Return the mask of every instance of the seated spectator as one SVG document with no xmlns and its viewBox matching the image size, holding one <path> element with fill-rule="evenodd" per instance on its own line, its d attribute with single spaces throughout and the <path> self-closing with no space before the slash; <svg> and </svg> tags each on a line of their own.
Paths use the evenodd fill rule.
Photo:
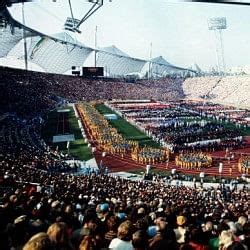
<svg viewBox="0 0 250 250">
<path fill-rule="evenodd" d="M 75 246 L 78 246 L 85 236 L 90 236 L 95 239 L 96 235 L 97 228 L 99 224 L 100 223 L 93 210 L 87 210 L 85 214 L 82 228 L 78 229 L 73 232 L 72 238 L 72 242 L 73 242 Z M 87 242 L 90 240 L 86 240 Z"/>
<path fill-rule="evenodd" d="M 146 231 L 138 230 L 132 235 L 132 243 L 134 250 L 144 250 L 148 249 L 148 241 L 147 236 L 145 232 Z"/>
<path fill-rule="evenodd" d="M 23 250 L 55 250 L 55 249 L 47 234 L 45 233 L 39 233 L 30 238 L 30 240 L 24 245 Z"/>
<path fill-rule="evenodd" d="M 117 238 L 114 238 L 111 242 L 109 246 L 110 249 L 119 250 L 132 250 L 133 248 L 133 246 L 131 242 L 132 238 L 133 231 L 133 227 L 132 223 L 128 220 L 122 222 L 118 228 Z"/>
<path fill-rule="evenodd" d="M 79 248 L 79 250 L 98 250 L 97 245 L 97 243 L 94 237 L 92 236 L 84 236 L 84 237 L 81 242 Z"/>
<path fill-rule="evenodd" d="M 105 246 L 108 247 L 111 241 L 115 238 L 116 238 L 117 234 L 118 224 L 119 226 L 119 221 L 118 217 L 114 216 L 110 216 L 107 220 L 107 232 L 105 234 L 105 242 L 106 240 Z"/>
<path fill-rule="evenodd" d="M 183 216 L 177 216 L 176 225 L 177 223 L 177 228 L 175 229 L 174 230 L 176 237 L 177 242 L 180 244 L 182 244 L 186 242 L 186 235 L 187 231 L 186 224 L 186 218 Z"/>
<path fill-rule="evenodd" d="M 163 217 L 158 217 L 155 221 L 156 226 L 156 230 L 157 230 L 156 234 L 153 238 L 149 240 L 149 248 L 152 249 L 177 249 L 177 247 L 175 235 L 174 231 L 170 228 L 168 226 L 165 218 Z"/>
<path fill-rule="evenodd" d="M 194 227 L 195 228 L 191 228 L 189 235 L 189 240 L 187 244 L 190 248 L 190 249 L 195 250 L 207 250 L 209 249 L 205 242 L 203 242 L 202 231 L 200 228 Z"/>
<path fill-rule="evenodd" d="M 55 248 L 55 249 L 62 250 L 72 250 L 74 249 L 70 241 L 69 242 L 69 237 L 67 229 L 67 225 L 63 222 L 58 222 L 53 224 L 48 228 L 47 233 L 49 237 Z"/>
</svg>

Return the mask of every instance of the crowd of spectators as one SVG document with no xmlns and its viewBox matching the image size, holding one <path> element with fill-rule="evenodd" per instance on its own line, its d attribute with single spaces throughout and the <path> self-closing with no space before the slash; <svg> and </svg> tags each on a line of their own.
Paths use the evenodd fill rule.
<svg viewBox="0 0 250 250">
<path fill-rule="evenodd" d="M 0 120 L 0 137 L 1 141 L 0 148 L 0 155 L 2 159 L 6 157 L 18 168 L 19 163 L 32 167 L 41 169 L 45 170 L 49 172 L 66 172 L 71 170 L 70 166 L 64 162 L 69 159 L 67 155 L 62 154 L 56 150 L 53 150 L 48 146 L 45 143 L 40 137 L 39 132 L 35 129 L 37 128 L 34 123 L 32 124 L 28 124 L 22 120 L 17 119 L 15 116 L 6 116 Z"/>
<path fill-rule="evenodd" d="M 220 186 L 216 188 L 199 188 L 180 186 L 170 186 L 163 182 L 132 181 L 106 175 L 99 174 L 81 175 L 50 173 L 46 171 L 30 167 L 19 160 L 18 162 L 10 156 L 6 156 L 1 162 L 0 216 L 0 243 L 1 249 L 129 249 L 242 249 L 246 249 L 249 244 L 248 201 L 248 189 L 235 190 Z"/>
<path fill-rule="evenodd" d="M 185 95 L 190 99 L 205 99 L 205 100 L 226 105 L 231 105 L 243 108 L 249 108 L 250 104 L 248 94 L 250 91 L 250 80 L 249 76 L 227 76 L 223 77 L 199 77 L 187 78 L 183 83 L 183 90 Z"/>
<path fill-rule="evenodd" d="M 93 100 L 124 99 L 151 99 L 166 100 L 183 98 L 181 88 L 177 91 L 177 87 L 174 79 L 165 79 L 161 82 L 149 81 L 155 84 L 153 89 L 149 83 L 127 83 L 120 80 L 114 80 L 110 81 L 103 79 L 88 79 L 80 77 L 52 74 L 41 73 L 1 67 L 0 69 L 1 87 L 0 104 L 1 112 L 14 112 L 25 117 L 40 113 L 45 110 L 53 108 L 60 100 L 65 100 L 75 102 L 84 100 L 89 101 Z"/>
<path fill-rule="evenodd" d="M 51 151 L 47 151 L 42 142 L 35 138 L 36 133 L 28 130 L 22 121 L 16 121 L 14 117 L 6 117 L 0 127 L 4 142 L 1 146 L 0 173 L 0 249 L 144 249 L 246 249 L 249 244 L 248 199 L 248 189 L 231 190 L 223 186 L 216 188 L 200 188 L 180 186 L 171 186 L 163 182 L 131 181 L 106 175 L 96 174 L 81 175 L 65 174 L 50 170 L 50 166 L 58 166 L 62 161 L 56 161 Z M 16 126 L 11 125 L 15 122 Z"/>
<path fill-rule="evenodd" d="M 41 117 L 48 110 L 54 108 L 61 100 L 78 101 L 83 99 L 92 100 L 97 98 L 152 98 L 157 97 L 157 91 L 144 85 L 133 84 L 118 82 L 109 83 L 101 80 L 92 81 L 75 77 L 29 72 L 5 68 L 1 68 L 0 75 L 1 79 L 0 160 L 0 249 L 24 250 L 63 249 L 95 250 L 100 249 L 141 249 L 177 249 L 217 249 L 224 250 L 247 249 L 249 243 L 248 198 L 248 190 L 244 188 L 240 190 L 227 188 L 223 184 L 215 188 L 172 186 L 162 182 L 132 181 L 101 174 L 77 175 L 66 173 L 68 166 L 64 161 L 64 156 L 46 146 L 39 136 Z M 166 98 L 174 98 L 170 90 L 159 96 Z"/>
</svg>

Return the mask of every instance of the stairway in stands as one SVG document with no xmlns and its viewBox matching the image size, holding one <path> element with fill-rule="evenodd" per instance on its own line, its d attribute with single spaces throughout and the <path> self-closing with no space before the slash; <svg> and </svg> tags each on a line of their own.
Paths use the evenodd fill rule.
<svg viewBox="0 0 250 250">
<path fill-rule="evenodd" d="M 222 79 L 221 77 L 212 87 L 204 96 L 205 96 L 205 98 L 209 97 L 213 90 L 218 86 Z"/>
</svg>

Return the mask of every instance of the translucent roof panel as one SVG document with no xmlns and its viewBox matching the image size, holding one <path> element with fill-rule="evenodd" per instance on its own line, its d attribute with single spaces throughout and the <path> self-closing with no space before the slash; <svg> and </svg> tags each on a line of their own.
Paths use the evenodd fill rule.
<svg viewBox="0 0 250 250">
<path fill-rule="evenodd" d="M 86 47 L 82 47 L 57 40 L 53 40 L 48 37 L 42 37 L 35 45 L 32 49 L 29 56 L 31 61 L 38 64 L 40 66 L 45 69 L 46 72 L 57 73 L 63 73 L 69 70 L 73 66 L 81 66 L 92 51 L 92 49 Z"/>
<path fill-rule="evenodd" d="M 104 52 L 105 51 L 99 51 L 98 53 L 97 62 L 97 66 L 102 67 L 104 67 L 105 71 L 107 72 L 109 76 L 123 76 L 130 73 L 138 72 L 140 73 L 142 69 L 146 62 L 146 61 L 136 59 L 113 54 Z"/>
<path fill-rule="evenodd" d="M 156 64 L 157 63 L 152 63 L 152 65 L 151 69 L 153 74 L 161 76 L 165 76 L 168 72 L 169 74 L 173 69 L 173 68 L 166 65 Z"/>
<path fill-rule="evenodd" d="M 30 37 L 26 37 L 27 47 L 28 60 L 38 65 L 43 68 L 46 72 L 57 73 L 63 73 L 71 69 L 71 66 L 81 66 L 91 52 L 92 50 L 89 48 L 84 47 L 84 45 L 74 39 L 66 33 L 62 32 L 54 35 L 50 37 L 37 35 L 37 36 Z M 23 43 L 22 40 L 10 51 L 9 56 L 15 57 L 20 59 L 24 59 Z"/>
<path fill-rule="evenodd" d="M 158 64 L 168 65 L 169 66 L 174 66 L 172 65 L 167 61 L 166 60 L 166 59 L 161 56 L 151 59 L 151 62 Z"/>
<path fill-rule="evenodd" d="M 64 31 L 65 32 L 62 32 L 51 35 L 52 38 L 57 38 L 59 40 L 67 42 L 73 44 L 85 47 L 84 44 L 83 44 L 76 39 L 74 38 L 68 33 Z"/>
<path fill-rule="evenodd" d="M 4 57 L 7 56 L 10 51 L 22 38 L 22 29 L 16 28 L 18 27 L 13 28 L 9 25 L 7 25 L 7 27 L 0 30 L 0 57 Z"/>
<path fill-rule="evenodd" d="M 63 32 L 52 35 L 46 35 L 25 26 L 13 20 L 12 26 L 9 24 L 4 28 L 0 30 L 0 57 L 11 57 L 23 60 L 24 58 L 24 50 L 22 37 L 23 35 L 23 30 L 17 27 L 21 27 L 25 28 L 28 60 L 33 63 L 41 67 L 45 72 L 58 73 L 64 73 L 70 71 L 72 66 L 82 66 L 86 60 L 94 50 L 73 38 L 68 32 Z M 142 73 L 144 66 L 151 61 L 152 73 L 161 76 L 163 76 L 171 72 L 175 72 L 182 69 L 174 66 L 169 63 L 162 57 L 157 57 L 151 60 L 150 61 L 131 57 L 120 49 L 113 45 L 108 47 L 101 48 L 97 50 L 97 66 L 104 67 L 107 75 L 115 77 L 124 76 L 133 73 Z"/>
<path fill-rule="evenodd" d="M 169 74 L 174 74 L 186 71 L 186 69 L 179 68 L 171 65 L 165 65 L 156 63 L 152 63 L 151 69 L 152 73 L 153 74 L 159 76 L 165 76 Z"/>
<path fill-rule="evenodd" d="M 24 59 L 24 55 L 23 38 L 17 45 L 9 52 L 8 56 L 15 57 L 19 59 Z M 27 37 L 26 39 L 27 49 L 28 58 L 30 58 L 31 55 L 34 47 L 41 38 L 40 36 L 35 36 L 31 37 Z"/>
<path fill-rule="evenodd" d="M 127 57 L 131 57 L 130 56 L 118 48 L 114 45 L 111 46 L 107 47 L 100 48 L 102 49 L 99 50 L 103 51 L 113 54 Z"/>
</svg>

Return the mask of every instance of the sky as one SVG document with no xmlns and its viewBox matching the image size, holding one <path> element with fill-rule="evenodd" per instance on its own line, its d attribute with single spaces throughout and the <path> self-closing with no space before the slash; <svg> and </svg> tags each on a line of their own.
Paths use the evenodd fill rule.
<svg viewBox="0 0 250 250">
<path fill-rule="evenodd" d="M 97 46 L 103 47 L 114 45 L 126 53 L 133 57 L 145 59 L 150 59 L 150 45 L 152 42 L 152 50 L 151 52 L 152 58 L 162 55 L 169 63 L 182 67 L 188 67 L 196 63 L 202 70 L 208 70 L 216 66 L 216 61 L 215 36 L 213 31 L 208 30 L 208 19 L 216 17 L 226 17 L 227 21 L 227 29 L 222 31 L 222 36 L 224 48 L 225 63 L 227 69 L 238 66 L 250 65 L 250 51 L 249 47 L 250 41 L 250 6 L 242 5 L 184 2 L 173 0 L 104 0 L 104 5 L 86 21 L 81 25 L 80 30 L 83 32 L 79 35 L 71 34 L 86 45 L 94 47 L 94 40 L 95 28 L 97 25 Z M 67 17 L 71 16 L 69 7 L 68 0 L 42 0 L 29 3 L 25 3 L 24 11 L 26 25 L 47 34 L 51 34 L 62 32 L 64 23 Z M 84 16 L 91 6 L 89 2 L 85 0 L 71 0 L 74 17 L 80 19 Z M 21 5 L 16 4 L 9 9 L 15 19 L 22 21 L 21 10 Z"/>
</svg>

